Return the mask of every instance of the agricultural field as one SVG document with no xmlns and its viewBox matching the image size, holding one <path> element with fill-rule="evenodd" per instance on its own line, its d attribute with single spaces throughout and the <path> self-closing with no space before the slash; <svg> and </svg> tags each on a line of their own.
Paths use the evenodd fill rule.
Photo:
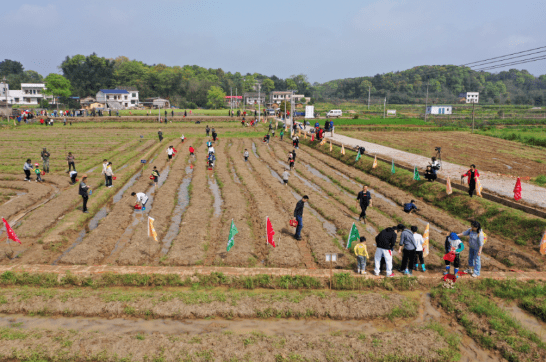
<svg viewBox="0 0 546 362">
<path fill-rule="evenodd" d="M 488 279 L 473 281 L 463 277 L 454 290 L 439 287 L 444 266 L 444 240 L 449 231 L 465 231 L 476 214 L 493 220 L 505 210 L 490 215 L 482 200 L 465 201 L 474 214 L 456 214 L 441 195 L 421 184 L 418 214 L 407 215 L 401 208 L 413 192 L 302 141 L 287 187 L 280 182 L 292 144 L 275 136 L 268 145 L 262 142 L 266 124 L 247 129 L 236 122 L 214 122 L 219 138 L 214 145 L 217 160 L 213 169 L 206 168 L 205 124 L 104 122 L 47 127 L 33 125 L 4 129 L 0 151 L 0 214 L 10 222 L 22 243 L 7 243 L 5 229 L 1 232 L 0 277 L 0 359 L 28 361 L 59 360 L 206 361 L 460 361 L 544 360 L 546 345 L 540 330 L 544 325 L 544 281 L 505 283 Z M 426 260 L 427 272 L 416 272 L 425 279 L 402 277 L 387 279 L 356 277 L 354 252 L 344 247 L 353 222 L 366 239 L 370 256 L 367 271 L 371 274 L 377 232 L 395 224 L 417 225 L 421 233 L 429 223 L 431 251 Z M 543 224 L 530 218 L 524 233 L 515 238 L 491 227 L 482 260 L 485 273 L 510 273 L 510 268 L 530 273 L 544 272 L 544 261 L 537 252 L 536 234 Z M 96 267 L 161 269 L 165 274 L 44 274 L 11 271 L 15 268 L 92 268 Z M 93 191 L 89 198 L 89 214 L 82 214 L 78 185 L 69 185 L 65 155 L 69 151 L 75 155 L 79 177 L 86 172 Z M 37 163 L 43 146 L 51 152 L 51 173 L 43 176 L 45 183 L 23 182 L 22 163 L 28 158 Z M 308 194 L 301 242 L 293 238 L 294 228 L 289 224 L 297 200 Z M 372 192 L 373 205 L 368 209 L 368 224 L 359 222 L 355 195 L 367 184 Z M 333 279 L 299 275 L 297 271 L 329 274 L 325 254 L 338 254 Z M 105 188 L 101 168 L 103 158 L 113 162 L 116 179 L 112 188 Z M 133 192 L 144 192 L 150 197 L 145 211 L 135 210 Z M 275 231 L 275 249 L 265 242 L 265 217 L 269 217 Z M 189 268 L 217 268 L 208 276 L 197 274 L 183 278 L 178 273 Z M 225 251 L 231 222 L 238 228 L 233 249 Z M 147 216 L 154 218 L 158 242 L 147 235 Z M 157 189 L 149 177 L 154 166 L 161 173 Z M 172 161 L 167 159 L 166 148 L 172 144 L 178 151 Z M 393 253 L 396 268 L 402 259 L 396 247 Z M 509 154 L 504 157 L 530 157 L 523 148 L 517 156 Z M 166 138 L 160 143 L 156 135 L 160 127 Z M 190 145 L 197 149 L 194 157 L 187 152 Z M 246 149 L 251 154 L 247 163 L 242 156 Z M 410 334 L 418 344 L 404 337 Z M 239 273 L 223 275 L 222 270 Z"/>
</svg>

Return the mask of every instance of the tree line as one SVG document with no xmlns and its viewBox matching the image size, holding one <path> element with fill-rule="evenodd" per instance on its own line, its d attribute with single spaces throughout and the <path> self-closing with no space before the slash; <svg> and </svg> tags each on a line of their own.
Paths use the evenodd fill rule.
<svg viewBox="0 0 546 362">
<path fill-rule="evenodd" d="M 428 91 L 430 102 L 457 103 L 459 94 L 468 91 L 480 91 L 480 103 L 515 104 L 530 104 L 540 106 L 546 103 L 546 75 L 535 77 L 525 70 L 512 69 L 498 73 L 476 72 L 469 68 L 449 65 L 439 66 L 419 66 L 408 70 L 363 77 L 340 79 L 311 85 L 306 75 L 300 74 L 283 79 L 276 76 L 267 76 L 259 73 L 247 74 L 225 72 L 221 69 L 205 68 L 196 65 L 168 66 L 163 64 L 151 65 L 122 56 L 112 59 L 101 57 L 94 53 L 90 55 L 67 56 L 59 67 L 63 76 L 69 83 L 69 92 L 63 92 L 63 98 L 68 94 L 74 97 L 95 96 L 99 89 L 108 89 L 120 86 L 134 86 L 139 90 L 141 99 L 152 97 L 168 98 L 173 105 L 186 108 L 207 107 L 216 108 L 222 106 L 223 95 L 257 91 L 257 83 L 261 84 L 262 92 L 292 90 L 318 101 L 331 101 L 357 100 L 365 102 L 368 96 L 386 98 L 389 104 L 407 104 L 424 103 Z M 19 89 L 22 82 L 41 82 L 45 79 L 33 70 L 25 70 L 20 62 L 6 59 L 0 63 L 0 77 L 5 76 L 11 89 Z M 58 83 L 59 79 L 50 76 Z"/>
</svg>

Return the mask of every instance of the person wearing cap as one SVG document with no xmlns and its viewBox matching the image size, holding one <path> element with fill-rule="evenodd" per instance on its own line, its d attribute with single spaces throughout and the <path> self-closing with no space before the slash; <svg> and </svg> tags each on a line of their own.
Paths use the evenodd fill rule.
<svg viewBox="0 0 546 362">
<path fill-rule="evenodd" d="M 400 233 L 399 253 L 402 253 L 402 246 L 403 248 L 403 254 L 402 263 L 399 271 L 407 275 L 412 275 L 412 269 L 415 262 L 415 257 L 416 245 L 413 233 L 402 224 L 398 224 L 397 228 Z"/>
<path fill-rule="evenodd" d="M 79 195 L 82 196 L 83 202 L 83 213 L 88 213 L 87 207 L 87 203 L 89 195 L 88 192 L 92 190 L 91 189 L 90 186 L 86 185 L 87 180 L 87 176 L 85 173 L 83 176 L 82 174 L 82 179 L 79 186 Z"/>
<path fill-rule="evenodd" d="M 298 224 L 296 228 L 295 236 L 296 240 L 301 240 L 301 232 L 303 227 L 303 223 L 302 220 L 305 203 L 306 202 L 307 202 L 309 198 L 306 194 L 301 200 L 297 202 L 296 207 L 294 211 L 294 216 L 297 220 Z"/>
<path fill-rule="evenodd" d="M 458 273 L 460 265 L 460 254 L 464 249 L 464 245 L 457 234 L 452 232 L 446 237 L 445 244 L 445 250 L 446 254 L 451 252 L 455 252 L 455 258 L 453 262 L 454 270 L 454 274 L 457 279 L 458 277 Z M 449 260 L 445 260 L 446 270 L 443 275 L 446 275 L 450 273 L 450 266 L 451 262 Z"/>
<path fill-rule="evenodd" d="M 49 173 L 49 162 L 50 154 L 47 150 L 46 147 L 44 147 L 41 153 L 41 158 L 43 162 L 43 168 L 44 172 Z"/>
<path fill-rule="evenodd" d="M 37 162 L 35 165 L 34 171 L 36 175 L 37 179 L 36 177 L 36 182 L 42 182 L 41 175 L 41 170 L 39 169 L 39 165 Z"/>
<path fill-rule="evenodd" d="M 369 257 L 367 250 L 366 242 L 366 238 L 364 237 L 360 237 L 360 242 L 354 246 L 354 252 L 357 258 L 357 273 L 360 274 L 367 274 L 365 270 L 367 260 Z"/>
</svg>

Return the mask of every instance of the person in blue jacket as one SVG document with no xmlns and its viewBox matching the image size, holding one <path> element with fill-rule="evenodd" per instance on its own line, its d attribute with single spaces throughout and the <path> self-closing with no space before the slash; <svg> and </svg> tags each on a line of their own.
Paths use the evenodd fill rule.
<svg viewBox="0 0 546 362">
<path fill-rule="evenodd" d="M 454 270 L 454 274 L 457 279 L 458 277 L 458 273 L 460 265 L 460 254 L 464 249 L 464 245 L 456 233 L 452 232 L 446 237 L 445 244 L 445 250 L 446 254 L 451 252 L 455 252 L 455 258 L 453 262 Z M 450 268 L 451 262 L 445 259 L 446 270 L 443 275 L 446 275 L 450 273 Z"/>
</svg>

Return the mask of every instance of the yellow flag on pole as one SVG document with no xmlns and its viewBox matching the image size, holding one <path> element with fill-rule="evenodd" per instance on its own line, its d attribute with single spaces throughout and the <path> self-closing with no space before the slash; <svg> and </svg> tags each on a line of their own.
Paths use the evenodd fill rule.
<svg viewBox="0 0 546 362">
<path fill-rule="evenodd" d="M 307 133 L 304 133 L 304 139 L 307 139 Z"/>
<path fill-rule="evenodd" d="M 424 239 L 423 248 L 423 257 L 424 257 L 428 256 L 429 252 L 429 223 L 427 223 L 427 225 L 423 234 L 423 241 Z"/>
<path fill-rule="evenodd" d="M 320 143 L 321 146 L 325 144 L 326 142 L 326 137 L 325 139 L 324 137 Z"/>
<path fill-rule="evenodd" d="M 377 166 L 377 156 L 375 156 L 374 161 L 372 167 L 374 170 Z"/>
<path fill-rule="evenodd" d="M 345 151 L 343 143 L 341 149 L 341 154 L 344 155 L 345 155 Z"/>
<path fill-rule="evenodd" d="M 543 235 L 543 236 L 540 243 L 540 254 L 545 255 L 546 255 L 546 231 Z"/>
<path fill-rule="evenodd" d="M 333 150 L 332 143 L 330 140 L 330 152 Z"/>
<path fill-rule="evenodd" d="M 449 176 L 447 177 L 446 186 L 446 191 L 447 195 L 451 195 L 452 193 L 452 189 L 451 182 Z"/>
<path fill-rule="evenodd" d="M 298 136 L 301 136 L 301 129 L 298 129 Z"/>
<path fill-rule="evenodd" d="M 481 191 L 482 193 L 483 188 L 479 179 L 479 177 L 477 177 L 475 178 L 476 182 L 476 192 L 477 196 L 482 197 Z"/>
<path fill-rule="evenodd" d="M 157 236 L 157 234 L 153 225 L 153 224 L 155 220 L 154 218 L 148 217 L 148 234 L 149 238 L 151 235 L 156 242 L 158 241 Z"/>
</svg>

